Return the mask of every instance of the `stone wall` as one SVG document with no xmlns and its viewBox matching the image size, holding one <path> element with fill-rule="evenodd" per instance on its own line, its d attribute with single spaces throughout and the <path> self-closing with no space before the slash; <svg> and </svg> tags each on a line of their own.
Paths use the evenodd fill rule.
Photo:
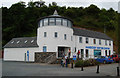
<svg viewBox="0 0 120 78">
<path fill-rule="evenodd" d="M 36 52 L 35 55 L 35 62 L 40 63 L 50 63 L 55 60 L 56 60 L 56 52 Z"/>
</svg>

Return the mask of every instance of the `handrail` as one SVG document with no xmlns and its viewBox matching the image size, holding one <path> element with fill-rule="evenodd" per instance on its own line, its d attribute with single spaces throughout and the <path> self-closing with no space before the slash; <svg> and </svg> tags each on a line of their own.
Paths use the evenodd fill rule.
<svg viewBox="0 0 120 78">
<path fill-rule="evenodd" d="M 52 57 L 57 53 L 53 53 L 53 54 L 45 58 L 47 59 L 43 60 L 46 62 L 46 60 L 50 58 L 51 57 Z"/>
</svg>

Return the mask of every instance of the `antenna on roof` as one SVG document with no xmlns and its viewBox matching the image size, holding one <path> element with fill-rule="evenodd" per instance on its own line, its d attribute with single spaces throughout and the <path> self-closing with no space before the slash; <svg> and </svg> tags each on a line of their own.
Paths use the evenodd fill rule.
<svg viewBox="0 0 120 78">
<path fill-rule="evenodd" d="M 55 10 L 53 15 L 58 15 L 57 10 Z"/>
</svg>

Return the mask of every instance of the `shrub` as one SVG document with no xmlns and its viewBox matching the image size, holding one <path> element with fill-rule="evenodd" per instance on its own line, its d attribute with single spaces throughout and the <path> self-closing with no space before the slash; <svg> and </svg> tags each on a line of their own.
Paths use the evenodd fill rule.
<svg viewBox="0 0 120 78">
<path fill-rule="evenodd" d="M 84 63 L 84 61 L 82 60 L 80 60 L 75 63 L 75 67 L 81 67 Z"/>
<path fill-rule="evenodd" d="M 80 60 L 75 63 L 75 67 L 81 67 L 83 64 L 84 68 L 86 66 L 92 66 L 100 64 L 100 63 L 93 59 L 88 59 L 90 60 Z"/>
</svg>

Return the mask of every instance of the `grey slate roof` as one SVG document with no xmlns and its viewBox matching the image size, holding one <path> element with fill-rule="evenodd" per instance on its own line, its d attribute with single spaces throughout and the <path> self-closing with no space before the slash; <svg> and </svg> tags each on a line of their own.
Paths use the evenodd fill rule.
<svg viewBox="0 0 120 78">
<path fill-rule="evenodd" d="M 37 44 L 37 37 L 23 37 L 21 38 L 14 38 L 7 43 L 3 48 L 24 48 L 35 47 L 39 47 Z M 109 40 L 113 40 L 105 34 L 100 32 L 93 31 L 84 29 L 77 28 L 73 28 L 74 33 L 72 34 L 74 35 L 88 37 L 102 39 Z M 27 41 L 25 44 L 26 39 Z M 19 43 L 16 42 L 20 41 L 19 42 Z M 33 41 L 32 43 L 30 42 Z"/>
<path fill-rule="evenodd" d="M 103 33 L 89 30 L 78 28 L 73 28 L 74 34 L 73 32 L 74 35 L 88 37 L 95 38 L 108 40 L 112 40 L 110 37 Z"/>
<path fill-rule="evenodd" d="M 37 38 L 35 37 L 23 37 L 21 38 L 14 38 L 7 43 L 4 47 L 5 48 L 25 48 L 34 47 L 38 47 L 37 42 Z M 19 42 L 19 43 L 16 42 L 20 41 Z M 26 43 L 24 42 L 27 41 Z M 12 44 L 12 42 L 13 42 L 13 43 Z"/>
</svg>

